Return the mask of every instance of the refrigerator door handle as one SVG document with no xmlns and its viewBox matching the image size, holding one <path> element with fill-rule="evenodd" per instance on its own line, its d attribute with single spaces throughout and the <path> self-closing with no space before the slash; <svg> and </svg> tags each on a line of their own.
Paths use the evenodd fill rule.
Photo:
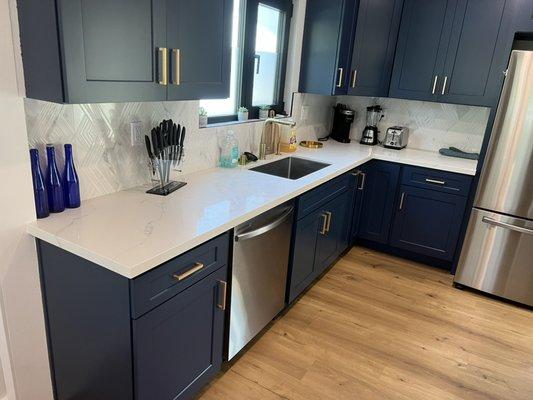
<svg viewBox="0 0 533 400">
<path fill-rule="evenodd" d="M 521 233 L 531 235 L 533 235 L 533 230 L 502 222 L 496 220 L 492 218 L 484 216 L 482 219 L 483 222 L 491 225 L 511 230 Z"/>
</svg>

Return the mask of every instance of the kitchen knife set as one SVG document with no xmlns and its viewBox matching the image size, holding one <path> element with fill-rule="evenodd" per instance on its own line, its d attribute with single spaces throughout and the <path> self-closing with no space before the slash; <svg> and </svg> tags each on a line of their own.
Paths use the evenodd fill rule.
<svg viewBox="0 0 533 400">
<path fill-rule="evenodd" d="M 171 120 L 164 120 L 156 127 L 151 130 L 150 136 L 145 135 L 145 142 L 152 169 L 152 174 L 158 173 L 160 178 L 160 184 L 146 193 L 161 195 L 168 195 L 186 184 L 182 182 L 170 182 L 170 175 L 171 169 L 177 167 L 181 164 L 184 153 L 184 144 L 186 132 L 186 128 L 176 124 Z"/>
</svg>

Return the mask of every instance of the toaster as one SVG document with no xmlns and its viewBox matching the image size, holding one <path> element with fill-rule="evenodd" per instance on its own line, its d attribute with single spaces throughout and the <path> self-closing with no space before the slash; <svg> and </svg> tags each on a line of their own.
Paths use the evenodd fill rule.
<svg viewBox="0 0 533 400">
<path fill-rule="evenodd" d="M 408 143 L 409 133 L 409 129 L 406 127 L 394 126 L 389 128 L 388 127 L 383 144 L 384 147 L 394 149 L 402 149 L 406 147 Z"/>
</svg>

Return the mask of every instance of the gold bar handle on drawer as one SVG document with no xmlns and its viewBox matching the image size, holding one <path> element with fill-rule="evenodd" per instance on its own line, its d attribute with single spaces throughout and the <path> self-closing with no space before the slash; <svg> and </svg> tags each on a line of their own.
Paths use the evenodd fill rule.
<svg viewBox="0 0 533 400">
<path fill-rule="evenodd" d="M 360 174 L 362 177 L 360 185 L 358 188 L 358 190 L 363 191 L 365 187 L 366 177 L 366 173 L 362 172 Z"/>
<path fill-rule="evenodd" d="M 403 192 L 401 196 L 399 207 L 400 212 L 403 208 L 405 196 L 405 192 Z"/>
<path fill-rule="evenodd" d="M 187 278 L 204 268 L 204 264 L 199 262 L 197 262 L 194 267 L 187 271 L 181 274 L 175 274 L 174 273 L 173 278 L 179 281 L 181 281 Z"/>
<path fill-rule="evenodd" d="M 444 95 L 445 95 L 446 91 L 447 84 L 448 78 L 448 76 L 445 76 L 443 85 L 441 94 Z"/>
<path fill-rule="evenodd" d="M 219 287 L 221 286 L 222 288 L 222 303 L 217 304 L 217 306 L 220 310 L 224 311 L 226 310 L 226 306 L 227 288 L 227 282 L 223 281 L 218 281 Z"/>
<path fill-rule="evenodd" d="M 161 68 L 161 75 L 159 81 L 158 80 L 159 85 L 167 86 L 168 84 L 168 49 L 166 48 L 158 48 L 160 64 L 159 65 Z"/>
<path fill-rule="evenodd" d="M 352 74 L 351 85 L 350 83 L 351 88 L 355 88 L 356 86 L 357 74 L 357 70 L 353 70 Z"/>
<path fill-rule="evenodd" d="M 173 80 L 173 85 L 179 86 L 181 83 L 181 56 L 180 49 L 172 49 L 173 59 L 173 68 L 174 66 L 173 75 L 174 73 Z"/>
<path fill-rule="evenodd" d="M 428 183 L 429 183 L 441 185 L 445 185 L 446 183 L 445 181 L 430 179 L 428 178 L 424 180 Z"/>
<path fill-rule="evenodd" d="M 320 232 L 321 235 L 326 235 L 328 231 L 327 230 L 328 221 L 328 217 L 327 213 L 323 213 L 325 214 L 322 214 L 323 220 L 322 228 Z"/>
</svg>

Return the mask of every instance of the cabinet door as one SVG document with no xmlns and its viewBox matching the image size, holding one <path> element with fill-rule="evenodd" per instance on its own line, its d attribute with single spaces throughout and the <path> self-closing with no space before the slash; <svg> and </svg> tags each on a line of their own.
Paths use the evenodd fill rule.
<svg viewBox="0 0 533 400">
<path fill-rule="evenodd" d="M 350 193 L 347 191 L 327 204 L 323 209 L 323 213 L 329 217 L 326 224 L 326 230 L 319 232 L 317 240 L 315 259 L 315 266 L 316 274 L 319 275 L 332 264 L 335 260 L 348 246 L 348 238 L 350 226 L 350 221 L 348 217 L 350 214 Z"/>
<path fill-rule="evenodd" d="M 65 85 L 65 102 L 70 103 L 137 101 L 153 101 L 166 99 L 166 87 L 158 84 L 159 79 L 158 62 L 158 47 L 166 47 L 165 0 L 58 0 L 60 28 L 64 61 Z"/>
<path fill-rule="evenodd" d="M 230 97 L 231 44 L 233 0 L 167 0 L 167 37 L 170 60 L 170 80 L 168 90 L 168 100 L 191 100 Z"/>
<path fill-rule="evenodd" d="M 365 239 L 385 244 L 388 243 L 389 231 L 393 213 L 395 199 L 400 171 L 400 165 L 379 161 L 373 161 L 362 169 L 365 177 L 363 184 L 363 202 L 361 214 L 359 233 L 359 237 Z"/>
<path fill-rule="evenodd" d="M 387 97 L 388 93 L 402 10 L 403 0 L 361 0 L 358 12 L 354 45 L 348 91 L 348 95 L 373 96 Z"/>
<path fill-rule="evenodd" d="M 423 189 L 407 186 L 401 186 L 401 192 L 392 230 L 390 245 L 421 254 L 448 261 L 453 259 L 458 240 L 466 205 L 466 197 L 449 194 L 427 189 Z"/>
<path fill-rule="evenodd" d="M 353 35 L 357 0 L 309 0 L 307 1 L 300 76 L 300 92 L 329 95 L 336 94 L 346 94 L 348 85 L 350 56 L 351 56 Z"/>
<path fill-rule="evenodd" d="M 443 79 L 442 74 L 447 47 L 452 27 L 453 18 L 458 0 L 405 0 L 390 89 L 389 93 L 390 97 L 394 97 L 418 100 L 436 100 L 438 91 Z"/>
<path fill-rule="evenodd" d="M 225 266 L 140 318 L 133 321 L 136 400 L 169 399 L 192 399 L 199 389 L 219 371 L 222 361 L 224 325 L 224 312 L 220 307 L 224 301 L 227 270 Z"/>
<path fill-rule="evenodd" d="M 443 75 L 447 85 L 439 87 L 439 101 L 455 103 L 489 106 L 496 103 L 504 76 L 499 70 L 494 79 L 491 70 L 495 56 L 501 57 L 497 51 L 497 45 L 501 22 L 505 4 L 505 0 L 459 0 L 454 22 Z M 509 55 L 505 55 L 506 60 Z"/>
<path fill-rule="evenodd" d="M 298 295 L 304 291 L 307 287 L 316 277 L 314 265 L 315 265 L 315 254 L 317 237 L 320 227 L 325 220 L 320 211 L 317 211 L 297 221 L 295 232 L 292 257 L 290 271 L 290 281 L 288 298 L 288 302 L 292 302 Z"/>
</svg>

